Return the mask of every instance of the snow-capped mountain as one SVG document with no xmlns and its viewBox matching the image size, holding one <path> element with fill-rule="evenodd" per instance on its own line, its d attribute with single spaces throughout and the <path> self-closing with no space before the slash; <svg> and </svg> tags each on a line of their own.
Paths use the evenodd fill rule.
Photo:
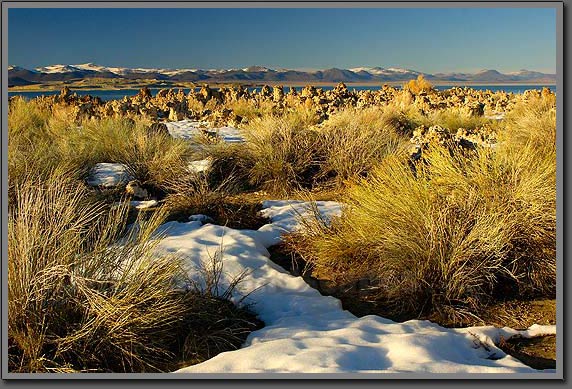
<svg viewBox="0 0 572 389">
<path fill-rule="evenodd" d="M 431 74 L 409 69 L 394 67 L 356 67 L 348 69 L 335 68 L 309 71 L 281 68 L 277 70 L 262 66 L 253 65 L 243 68 L 221 69 L 205 69 L 188 68 L 178 69 L 110 67 L 89 63 L 71 65 L 59 64 L 41 67 L 31 70 L 16 66 L 8 67 L 10 86 L 23 85 L 46 82 L 78 80 L 85 78 L 110 78 L 139 79 L 179 82 L 262 82 L 266 81 L 281 82 L 350 82 L 390 82 L 405 81 L 413 79 L 422 74 L 431 81 L 480 82 L 536 82 L 555 83 L 556 79 L 555 74 L 547 74 L 523 69 L 518 71 L 503 74 L 495 70 L 488 69 L 473 73 L 439 73 Z"/>
<path fill-rule="evenodd" d="M 35 69 L 38 72 L 49 74 L 56 73 L 62 73 L 78 71 L 82 70 L 72 65 L 69 65 L 57 64 L 55 65 L 51 65 L 43 67 L 39 67 Z"/>
<path fill-rule="evenodd" d="M 245 72 L 266 72 L 273 71 L 275 70 L 271 69 L 261 66 L 257 66 L 253 65 L 255 66 L 251 66 L 241 69 Z"/>
<path fill-rule="evenodd" d="M 349 70 L 357 73 L 360 72 L 366 72 L 372 75 L 377 75 L 375 76 L 384 75 L 388 75 L 386 76 L 400 74 L 414 75 L 416 76 L 422 73 L 413 70 L 400 68 L 393 68 L 371 67 L 358 67 L 356 68 L 350 68 Z"/>
</svg>

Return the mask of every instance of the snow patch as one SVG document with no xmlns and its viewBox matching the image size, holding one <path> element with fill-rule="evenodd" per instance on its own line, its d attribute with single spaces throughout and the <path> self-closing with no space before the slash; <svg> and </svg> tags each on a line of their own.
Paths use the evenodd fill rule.
<svg viewBox="0 0 572 389">
<path fill-rule="evenodd" d="M 208 171 L 211 167 L 213 162 L 212 159 L 208 158 L 206 159 L 193 161 L 189 162 L 187 167 L 190 172 L 195 173 L 200 173 Z"/>
<path fill-rule="evenodd" d="M 155 200 L 148 200 L 138 201 L 132 200 L 134 201 L 130 201 L 130 206 L 137 209 L 144 209 L 153 207 L 157 205 L 159 203 Z"/>
<path fill-rule="evenodd" d="M 234 127 L 228 126 L 213 128 L 207 128 L 208 122 L 185 119 L 180 121 L 167 122 L 165 123 L 170 134 L 174 138 L 186 139 L 190 140 L 199 135 L 205 130 L 215 134 L 222 141 L 228 143 L 240 143 L 244 142 L 244 138 L 241 133 L 240 130 Z"/>
<path fill-rule="evenodd" d="M 222 279 L 223 285 L 230 282 L 233 276 L 245 271 L 248 275 L 235 291 L 233 299 L 236 303 L 246 294 L 250 293 L 245 301 L 265 323 L 265 327 L 250 334 L 240 350 L 222 353 L 202 363 L 180 369 L 179 373 L 275 373 L 280 372 L 321 373 L 359 372 L 364 373 L 405 373 L 420 372 L 443 373 L 523 373 L 538 372 L 501 351 L 495 344 L 502 337 L 506 339 L 516 336 L 529 337 L 555 333 L 555 326 L 533 326 L 524 331 L 486 326 L 457 329 L 448 329 L 428 321 L 415 320 L 399 323 L 374 315 L 358 318 L 343 309 L 340 301 L 330 296 L 323 296 L 304 282 L 301 277 L 295 277 L 269 259 L 268 247 L 279 242 L 283 233 L 300 228 L 299 216 L 311 212 L 310 203 L 299 201 L 265 201 L 263 213 L 272 222 L 256 230 L 237 230 L 213 224 L 203 225 L 200 217 L 186 223 L 170 222 L 160 227 L 160 231 L 166 234 L 158 249 L 186 258 L 190 277 L 222 247 L 224 272 Z M 341 214 L 342 204 L 326 201 L 313 203 L 326 221 Z"/>
<path fill-rule="evenodd" d="M 219 140 L 226 143 L 244 143 L 244 138 L 240 131 L 236 128 L 228 126 L 215 128 L 207 128 L 208 122 L 185 119 L 180 121 L 167 122 L 165 123 L 169 132 L 172 137 L 191 141 L 195 139 L 206 131 L 213 134 Z M 197 173 L 204 172 L 210 169 L 212 165 L 212 159 L 208 158 L 189 162 L 188 169 L 191 172 Z"/>
<path fill-rule="evenodd" d="M 191 140 L 197 136 L 201 134 L 202 129 L 206 127 L 208 123 L 186 119 L 180 121 L 166 122 L 165 125 L 166 125 L 170 135 L 174 138 L 178 138 L 182 139 Z"/>
<path fill-rule="evenodd" d="M 93 186 L 114 187 L 124 183 L 126 183 L 133 179 L 127 171 L 126 166 L 120 163 L 97 163 L 92 170 L 89 178 L 87 181 L 87 185 Z"/>
</svg>

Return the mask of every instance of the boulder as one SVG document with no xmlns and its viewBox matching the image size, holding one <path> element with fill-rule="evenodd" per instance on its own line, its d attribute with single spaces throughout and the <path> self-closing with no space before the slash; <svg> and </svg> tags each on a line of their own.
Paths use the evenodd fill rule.
<svg viewBox="0 0 572 389">
<path fill-rule="evenodd" d="M 184 119 L 184 114 L 180 111 L 174 107 L 170 107 L 169 112 L 168 119 L 171 121 L 180 121 Z"/>
<path fill-rule="evenodd" d="M 147 190 L 142 187 L 140 182 L 137 180 L 131 180 L 133 181 L 129 181 L 127 185 L 125 190 L 127 195 L 131 197 L 136 198 L 143 200 L 148 198 L 149 194 Z"/>
<path fill-rule="evenodd" d="M 283 100 L 284 98 L 284 91 L 282 86 L 274 86 L 273 91 L 273 99 L 275 102 L 279 102 Z"/>
</svg>

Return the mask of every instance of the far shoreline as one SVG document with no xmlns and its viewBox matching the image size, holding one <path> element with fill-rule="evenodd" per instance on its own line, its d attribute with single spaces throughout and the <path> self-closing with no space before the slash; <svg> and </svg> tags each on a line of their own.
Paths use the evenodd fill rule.
<svg viewBox="0 0 572 389">
<path fill-rule="evenodd" d="M 342 82 L 285 82 L 270 81 L 263 83 L 242 82 L 224 83 L 191 83 L 167 85 L 159 85 L 155 83 L 118 86 L 96 85 L 74 85 L 73 83 L 39 84 L 37 88 L 31 85 L 23 86 L 13 86 L 8 88 L 8 92 L 51 92 L 60 90 L 66 86 L 72 90 L 102 90 L 109 91 L 134 90 L 146 87 L 150 89 L 184 89 L 199 88 L 205 85 L 216 88 L 225 87 L 235 87 L 240 85 L 249 88 L 259 88 L 265 85 L 270 86 L 281 86 L 285 88 L 293 87 L 302 88 L 306 86 L 323 87 L 334 87 Z M 431 85 L 438 86 L 465 87 L 478 86 L 539 86 L 556 87 L 556 83 L 538 82 L 483 82 L 469 81 L 465 82 L 459 81 L 433 81 Z M 401 87 L 407 81 L 390 81 L 386 82 L 343 82 L 348 88 L 355 87 L 379 87 L 386 85 L 393 87 L 397 86 Z"/>
</svg>

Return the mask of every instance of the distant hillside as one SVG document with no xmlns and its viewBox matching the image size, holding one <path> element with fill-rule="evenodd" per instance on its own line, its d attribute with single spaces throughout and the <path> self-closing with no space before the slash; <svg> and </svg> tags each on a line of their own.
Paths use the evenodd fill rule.
<svg viewBox="0 0 572 389">
<path fill-rule="evenodd" d="M 442 82 L 516 83 L 538 83 L 555 84 L 557 75 L 524 70 L 504 74 L 494 70 L 484 70 L 474 73 L 439 73 L 431 74 L 403 68 L 360 67 L 348 69 L 333 68 L 315 71 L 305 71 L 286 69 L 277 70 L 259 66 L 252 66 L 241 69 L 153 69 L 114 67 L 107 67 L 89 63 L 76 65 L 52 65 L 38 68 L 31 70 L 16 66 L 9 66 L 9 86 L 19 86 L 50 82 L 79 80 L 91 78 L 121 79 L 130 80 L 154 80 L 180 82 L 262 82 L 266 81 L 279 82 L 329 82 L 333 83 L 342 82 L 386 82 L 407 81 L 423 74 L 428 80 Z"/>
</svg>

